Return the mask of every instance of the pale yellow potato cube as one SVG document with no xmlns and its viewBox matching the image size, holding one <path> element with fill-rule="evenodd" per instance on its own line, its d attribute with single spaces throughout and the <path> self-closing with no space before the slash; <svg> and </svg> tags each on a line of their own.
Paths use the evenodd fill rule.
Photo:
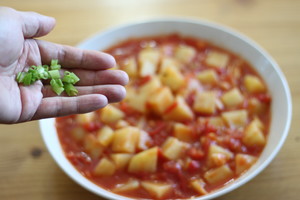
<svg viewBox="0 0 300 200">
<path fill-rule="evenodd" d="M 178 68 L 171 66 L 169 66 L 162 69 L 159 74 L 160 79 L 163 84 L 169 87 L 172 91 L 176 91 L 185 85 L 185 81 L 184 77 Z"/>
<path fill-rule="evenodd" d="M 205 60 L 206 64 L 208 64 L 208 65 L 213 67 L 220 68 L 226 67 L 229 61 L 229 56 L 228 54 L 216 51 L 210 51 L 210 53 L 209 51 Z"/>
<path fill-rule="evenodd" d="M 193 129 L 189 126 L 185 125 L 181 123 L 175 123 L 173 127 L 173 133 L 174 137 L 175 137 L 181 141 L 186 142 L 192 142 L 193 140 Z"/>
<path fill-rule="evenodd" d="M 230 108 L 235 107 L 239 105 L 244 101 L 244 97 L 243 96 L 238 88 L 234 88 L 229 91 L 223 94 L 221 98 L 222 102 L 226 105 L 225 106 Z"/>
<path fill-rule="evenodd" d="M 83 139 L 86 133 L 84 129 L 81 127 L 76 127 L 72 129 L 71 132 L 72 138 L 73 138 L 77 141 L 79 141 Z"/>
<path fill-rule="evenodd" d="M 96 166 L 94 170 L 94 174 L 100 176 L 110 176 L 114 174 L 116 170 L 115 164 L 113 162 L 106 158 L 102 158 Z"/>
<path fill-rule="evenodd" d="M 113 139 L 114 133 L 113 129 L 108 126 L 103 126 L 97 133 L 97 137 L 99 142 L 102 146 L 106 147 L 110 145 Z"/>
<path fill-rule="evenodd" d="M 192 61 L 192 60 L 196 55 L 196 50 L 192 47 L 184 45 L 180 45 L 182 46 L 178 46 L 175 50 L 175 57 L 180 61 L 184 63 L 188 63 L 188 62 Z"/>
<path fill-rule="evenodd" d="M 194 118 L 194 114 L 183 98 L 184 97 L 178 96 L 177 96 L 175 100 L 175 104 L 176 104 L 174 108 L 165 114 L 165 119 L 181 121 L 190 120 Z"/>
<path fill-rule="evenodd" d="M 225 126 L 224 119 L 223 121 L 222 117 L 210 117 L 208 120 L 208 122 L 209 124 L 214 126 L 215 127 L 220 128 L 224 126 Z"/>
<path fill-rule="evenodd" d="M 206 183 L 205 183 L 203 179 L 199 178 L 201 179 L 196 179 L 191 181 L 190 183 L 193 189 L 199 193 L 200 195 L 204 195 L 208 193 L 205 188 Z"/>
<path fill-rule="evenodd" d="M 211 184 L 215 184 L 224 182 L 228 181 L 232 178 L 233 178 L 234 173 L 230 168 L 228 165 L 224 165 L 219 167 L 211 169 L 204 173 L 204 177 L 207 182 Z"/>
<path fill-rule="evenodd" d="M 78 114 L 76 115 L 75 119 L 77 123 L 82 124 L 86 124 L 94 121 L 96 117 L 96 116 L 95 112 L 88 112 L 90 113 Z"/>
<path fill-rule="evenodd" d="M 151 110 L 155 113 L 159 115 L 163 114 L 166 109 L 174 102 L 174 98 L 172 93 L 169 87 L 164 86 L 158 89 L 149 96 L 148 102 L 147 102 Z"/>
<path fill-rule="evenodd" d="M 142 181 L 141 184 L 142 187 L 154 197 L 158 199 L 160 199 L 164 197 L 169 193 L 170 193 L 172 189 L 172 185 L 168 183 L 151 182 L 149 181 Z"/>
<path fill-rule="evenodd" d="M 162 148 L 162 152 L 165 157 L 171 160 L 176 160 L 183 156 L 188 146 L 188 144 L 177 139 L 178 138 L 172 137 L 168 137 L 168 139 L 163 143 Z"/>
<path fill-rule="evenodd" d="M 140 182 L 138 180 L 134 179 L 129 179 L 126 183 L 118 184 L 117 184 L 115 188 L 112 189 L 113 192 L 125 192 L 134 190 L 139 189 L 140 185 Z"/>
<path fill-rule="evenodd" d="M 158 64 L 160 60 L 160 53 L 159 49 L 151 48 L 148 48 L 141 50 L 138 55 L 138 60 L 140 68 L 140 76 L 155 75 L 156 72 L 158 67 Z"/>
<path fill-rule="evenodd" d="M 128 170 L 131 173 L 152 173 L 156 172 L 157 168 L 158 151 L 158 147 L 154 147 L 149 149 L 138 153 L 132 157 L 129 163 Z"/>
<path fill-rule="evenodd" d="M 266 142 L 266 139 L 261 128 L 260 129 L 261 125 L 258 121 L 253 120 L 246 128 L 244 134 L 243 138 L 242 139 L 243 143 L 247 146 L 264 146 Z"/>
<path fill-rule="evenodd" d="M 263 92 L 266 90 L 265 86 L 261 80 L 256 76 L 252 75 L 246 75 L 244 78 L 244 85 L 247 90 L 248 91 L 252 93 Z"/>
<path fill-rule="evenodd" d="M 124 153 L 134 153 L 136 150 L 136 148 L 140 133 L 140 129 L 139 129 L 135 127 L 129 126 L 119 129 L 117 129 L 114 133 L 114 138 L 112 144 L 112 148 L 113 152 Z"/>
<path fill-rule="evenodd" d="M 175 59 L 171 57 L 164 57 L 161 62 L 160 69 L 159 71 L 163 71 L 165 68 L 170 67 L 174 67 L 180 69 L 184 66 L 183 65 Z"/>
<path fill-rule="evenodd" d="M 233 111 L 223 112 L 221 115 L 223 119 L 229 127 L 238 128 L 243 127 L 247 124 L 248 120 L 248 112 L 245 110 L 235 110 Z"/>
<path fill-rule="evenodd" d="M 114 163 L 116 167 L 116 169 L 124 169 L 128 164 L 133 155 L 132 154 L 124 153 L 113 153 L 112 155 L 111 153 L 111 158 Z"/>
<path fill-rule="evenodd" d="M 218 79 L 218 75 L 217 74 L 214 70 L 210 69 L 209 70 L 205 70 L 201 72 L 197 75 L 198 80 L 202 83 L 211 84 L 217 83 Z"/>
<path fill-rule="evenodd" d="M 103 147 L 99 142 L 96 137 L 96 136 L 89 134 L 85 136 L 83 142 L 83 146 L 85 150 L 91 157 L 92 158 L 98 158 L 103 152 Z"/>
<path fill-rule="evenodd" d="M 121 110 L 111 105 L 107 105 L 107 106 L 101 109 L 100 120 L 105 123 L 113 123 L 123 118 L 125 115 Z"/>
<path fill-rule="evenodd" d="M 155 91 L 161 87 L 161 83 L 157 77 L 155 76 L 148 81 L 148 82 L 141 86 L 139 90 L 138 91 L 133 88 L 133 87 L 126 86 L 127 94 L 125 100 L 131 108 L 132 108 L 143 113 L 144 113 L 147 111 L 146 106 L 146 102 L 147 102 L 150 95 Z"/>
<path fill-rule="evenodd" d="M 151 137 L 149 135 L 146 131 L 142 130 L 141 131 L 139 135 L 139 138 L 137 144 L 137 149 L 140 150 L 144 150 L 148 149 L 152 141 Z"/>
<path fill-rule="evenodd" d="M 117 130 L 118 129 L 131 125 L 125 120 L 118 120 L 115 125 L 116 125 Z"/>
<path fill-rule="evenodd" d="M 229 150 L 222 147 L 216 144 L 211 144 L 213 145 L 210 145 L 208 153 L 208 165 L 211 166 L 220 166 L 221 164 L 225 164 L 228 160 L 232 159 L 234 154 L 230 151 Z"/>
<path fill-rule="evenodd" d="M 197 94 L 193 105 L 193 109 L 197 112 L 203 113 L 206 114 L 214 114 L 216 111 L 216 102 L 217 98 L 215 93 L 214 92 L 210 92 L 206 91 L 206 92 L 199 93 Z"/>
<path fill-rule="evenodd" d="M 122 66 L 122 70 L 123 70 L 127 73 L 129 77 L 136 77 L 138 74 L 138 67 L 136 61 L 134 57 L 131 57 L 127 59 Z"/>
<path fill-rule="evenodd" d="M 257 158 L 257 157 L 246 154 L 242 154 L 240 153 L 235 156 L 235 163 L 236 167 L 235 170 L 236 174 L 240 174 L 247 170 L 248 169 L 256 162 Z"/>
</svg>

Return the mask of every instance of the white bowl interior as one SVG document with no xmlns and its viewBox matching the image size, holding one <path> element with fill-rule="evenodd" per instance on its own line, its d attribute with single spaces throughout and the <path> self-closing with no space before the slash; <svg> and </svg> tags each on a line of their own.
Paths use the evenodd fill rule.
<svg viewBox="0 0 300 200">
<path fill-rule="evenodd" d="M 291 98 L 289 88 L 286 79 L 275 61 L 257 44 L 248 38 L 228 28 L 209 22 L 184 19 L 163 19 L 141 22 L 117 27 L 101 33 L 97 34 L 78 45 L 79 48 L 97 50 L 102 50 L 114 45 L 123 40 L 134 37 L 140 37 L 173 33 L 200 38 L 211 42 L 216 45 L 224 48 L 241 56 L 251 64 L 263 78 L 268 86 L 272 97 L 272 118 L 268 141 L 266 146 L 256 164 L 240 178 L 224 187 L 209 194 L 195 199 L 197 200 L 212 199 L 235 189 L 250 180 L 263 170 L 273 159 L 280 149 L 286 138 L 290 126 L 292 110 Z M 40 120 L 40 125 L 43 138 L 51 154 L 60 167 L 74 180 L 85 188 L 97 194 L 110 199 L 129 199 L 109 192 L 101 188 L 88 180 L 79 173 L 69 162 L 64 155 L 58 139 L 53 119 Z"/>
</svg>

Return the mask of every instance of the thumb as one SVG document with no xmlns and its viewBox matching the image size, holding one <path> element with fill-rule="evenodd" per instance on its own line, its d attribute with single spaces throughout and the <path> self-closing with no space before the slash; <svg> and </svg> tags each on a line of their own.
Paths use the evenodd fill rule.
<svg viewBox="0 0 300 200">
<path fill-rule="evenodd" d="M 47 34 L 54 28 L 55 24 L 55 19 L 51 17 L 46 16 L 33 12 L 26 12 L 18 11 L 20 15 L 22 22 L 22 30 L 25 38 L 30 38 L 43 36 Z"/>
</svg>

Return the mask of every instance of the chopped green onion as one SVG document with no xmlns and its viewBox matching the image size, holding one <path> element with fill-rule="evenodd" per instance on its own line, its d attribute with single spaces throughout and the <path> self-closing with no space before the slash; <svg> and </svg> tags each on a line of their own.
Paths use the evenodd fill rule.
<svg viewBox="0 0 300 200">
<path fill-rule="evenodd" d="M 60 95 L 64 90 L 63 84 L 61 80 L 62 79 L 53 79 L 50 81 L 50 85 L 51 85 L 53 91 L 58 95 Z"/>
<path fill-rule="evenodd" d="M 72 85 L 74 84 L 66 83 L 64 85 L 65 92 L 69 95 L 67 96 L 76 96 L 78 94 L 78 90 Z"/>
<path fill-rule="evenodd" d="M 32 85 L 32 73 L 26 73 L 23 79 L 23 84 L 26 86 L 30 85 L 31 83 Z"/>
<path fill-rule="evenodd" d="M 23 83 L 23 80 L 26 74 L 25 72 L 19 72 L 17 75 L 17 79 L 16 77 L 17 81 L 17 82 L 22 83 Z"/>
<path fill-rule="evenodd" d="M 54 79 L 59 79 L 60 77 L 60 75 L 59 70 L 52 70 L 48 71 L 51 78 Z"/>
<path fill-rule="evenodd" d="M 33 65 L 29 68 L 28 72 L 19 72 L 16 77 L 16 82 L 21 83 L 26 86 L 33 84 L 33 83 L 38 80 L 45 79 L 43 80 L 51 79 L 50 84 L 53 91 L 58 95 L 59 95 L 65 90 L 68 95 L 70 96 L 74 96 L 78 94 L 78 93 L 77 89 L 72 85 L 76 83 L 80 80 L 73 72 L 68 72 L 67 70 L 64 74 L 64 76 L 62 80 L 60 74 L 59 70 L 61 69 L 61 65 L 58 64 L 58 60 L 53 59 L 51 62 L 50 68 L 48 65 L 41 65 L 37 66 Z"/>
<path fill-rule="evenodd" d="M 74 84 L 78 82 L 80 79 L 72 72 L 70 72 L 66 71 L 62 80 L 63 82 L 68 83 Z"/>
</svg>

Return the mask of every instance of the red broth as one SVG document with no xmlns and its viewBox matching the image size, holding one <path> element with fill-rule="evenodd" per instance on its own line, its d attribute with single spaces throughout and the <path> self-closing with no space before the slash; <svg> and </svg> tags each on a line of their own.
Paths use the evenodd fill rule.
<svg viewBox="0 0 300 200">
<path fill-rule="evenodd" d="M 126 71 L 130 77 L 130 82 L 127 87 L 127 97 L 122 102 L 113 104 L 103 109 L 87 114 L 69 116 L 55 119 L 60 141 L 67 158 L 80 173 L 96 184 L 105 189 L 118 194 L 136 199 L 183 199 L 205 195 L 221 187 L 237 178 L 252 166 L 260 155 L 266 143 L 270 120 L 270 106 L 271 98 L 264 82 L 247 61 L 233 53 L 199 39 L 172 34 L 163 36 L 130 39 L 110 48 L 106 52 L 112 54 L 116 59 L 119 69 Z"/>
</svg>

